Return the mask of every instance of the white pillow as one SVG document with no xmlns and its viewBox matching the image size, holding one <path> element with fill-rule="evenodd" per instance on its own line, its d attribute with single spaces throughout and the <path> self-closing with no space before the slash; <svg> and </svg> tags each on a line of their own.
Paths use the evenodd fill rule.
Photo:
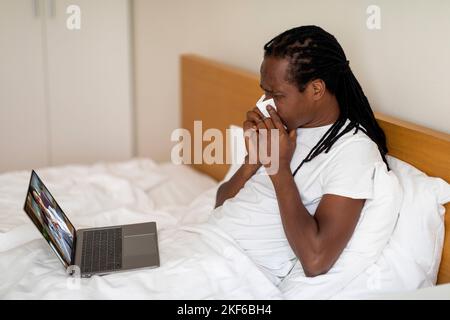
<svg viewBox="0 0 450 320">
<path fill-rule="evenodd" d="M 450 201 L 450 186 L 447 182 L 440 178 L 430 177 L 407 163 L 392 157 L 388 157 L 388 162 L 391 168 L 397 175 L 401 183 L 404 190 L 404 198 L 398 224 L 394 232 L 392 239 L 400 244 L 403 250 L 407 250 L 424 272 L 427 278 L 435 284 L 442 254 L 444 235 L 444 217 L 445 209 L 443 205 Z"/>
<path fill-rule="evenodd" d="M 243 128 L 235 125 L 231 125 L 228 130 L 228 136 L 230 157 L 231 161 L 231 165 L 227 173 L 222 181 L 223 182 L 227 181 L 231 178 L 244 162 L 245 157 L 247 153 L 245 146 L 245 141 L 243 135 Z"/>
<path fill-rule="evenodd" d="M 434 285 L 436 281 L 442 254 L 444 235 L 444 204 L 450 201 L 450 185 L 441 178 L 430 177 L 416 168 L 394 157 L 387 156 L 389 166 L 398 178 L 403 190 L 403 200 L 398 221 L 390 240 L 377 262 L 357 278 L 342 292 L 333 298 L 357 298 L 373 296 L 379 296 L 384 293 L 411 290 Z"/>
</svg>

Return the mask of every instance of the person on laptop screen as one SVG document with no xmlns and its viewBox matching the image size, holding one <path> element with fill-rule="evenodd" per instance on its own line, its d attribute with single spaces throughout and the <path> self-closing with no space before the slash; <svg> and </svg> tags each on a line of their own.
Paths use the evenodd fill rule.
<svg viewBox="0 0 450 320">
<path fill-rule="evenodd" d="M 73 227 L 65 219 L 59 207 L 55 204 L 51 195 L 36 177 L 32 177 L 30 185 L 30 189 L 27 198 L 27 205 L 34 216 L 32 220 L 44 236 L 47 241 L 52 246 L 66 266 L 70 265 L 71 259 L 71 252 L 73 251 L 74 231 Z"/>
</svg>

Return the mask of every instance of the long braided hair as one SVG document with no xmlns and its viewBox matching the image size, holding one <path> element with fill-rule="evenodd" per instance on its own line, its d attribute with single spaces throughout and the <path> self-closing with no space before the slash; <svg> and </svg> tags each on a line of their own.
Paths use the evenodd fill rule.
<svg viewBox="0 0 450 320">
<path fill-rule="evenodd" d="M 389 166 L 385 157 L 388 151 L 385 134 L 378 124 L 365 94 L 350 68 L 349 63 L 342 48 L 334 36 L 317 26 L 310 25 L 293 28 L 282 33 L 274 38 L 264 45 L 264 57 L 286 58 L 289 62 L 287 74 L 287 81 L 296 85 L 300 92 L 304 91 L 309 81 L 317 79 L 322 79 L 330 93 L 335 95 L 340 109 L 340 116 L 319 141 L 293 173 L 294 176 L 302 165 L 323 152 L 328 153 L 334 143 L 342 136 L 353 129 L 355 134 L 360 130 L 376 143 L 383 160 L 389 171 Z M 345 125 L 348 118 L 350 123 L 340 132 L 341 128 Z"/>
</svg>

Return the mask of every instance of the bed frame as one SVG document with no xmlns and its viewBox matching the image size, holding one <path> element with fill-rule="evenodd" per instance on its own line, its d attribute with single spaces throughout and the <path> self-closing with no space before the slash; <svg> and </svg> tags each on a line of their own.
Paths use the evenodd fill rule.
<svg viewBox="0 0 450 320">
<path fill-rule="evenodd" d="M 262 93 L 259 87 L 259 75 L 191 54 L 181 55 L 181 90 L 182 98 L 181 102 L 182 127 L 187 129 L 193 134 L 194 120 L 202 120 L 203 133 L 207 128 L 216 128 L 222 131 L 225 138 L 226 130 L 231 124 L 242 126 L 244 115 Z M 450 183 L 450 135 L 436 131 L 388 116 L 376 113 L 376 118 L 386 134 L 389 154 L 411 164 L 431 176 L 440 177 Z M 445 215 L 445 243 L 438 278 L 438 284 L 450 283 L 450 214 Z M 194 168 L 218 180 L 222 179 L 225 175 L 229 166 L 225 164 L 193 164 Z M 450 203 L 446 203 L 446 212 L 450 212 Z M 211 142 L 203 142 L 204 146 Z M 226 143 L 225 148 L 230 147 Z"/>
</svg>

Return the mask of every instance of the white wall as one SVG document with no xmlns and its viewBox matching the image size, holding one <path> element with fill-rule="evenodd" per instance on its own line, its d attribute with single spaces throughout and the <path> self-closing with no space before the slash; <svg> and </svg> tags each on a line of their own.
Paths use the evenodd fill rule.
<svg viewBox="0 0 450 320">
<path fill-rule="evenodd" d="M 164 162 L 170 158 L 170 133 L 180 125 L 179 55 L 186 52 L 195 53 L 258 73 L 262 57 L 263 45 L 274 36 L 291 27 L 308 24 L 315 24 L 334 34 L 343 47 L 353 71 L 360 82 L 374 110 L 449 133 L 450 107 L 450 1 L 362 0 L 335 1 L 331 0 L 286 0 L 282 1 L 266 0 L 134 0 L 134 26 L 137 122 L 137 151 L 139 156 L 148 156 Z M 368 30 L 366 26 L 366 9 L 371 3 L 381 7 L 381 30 Z"/>
<path fill-rule="evenodd" d="M 75 163 L 88 164 L 100 161 L 117 161 L 126 160 L 134 156 L 134 140 L 131 61 L 131 25 L 129 0 L 0 0 L 0 171 L 20 170 Z M 80 8 L 81 29 L 77 30 L 68 29 L 67 22 L 73 14 L 66 10 L 74 4 Z"/>
</svg>

